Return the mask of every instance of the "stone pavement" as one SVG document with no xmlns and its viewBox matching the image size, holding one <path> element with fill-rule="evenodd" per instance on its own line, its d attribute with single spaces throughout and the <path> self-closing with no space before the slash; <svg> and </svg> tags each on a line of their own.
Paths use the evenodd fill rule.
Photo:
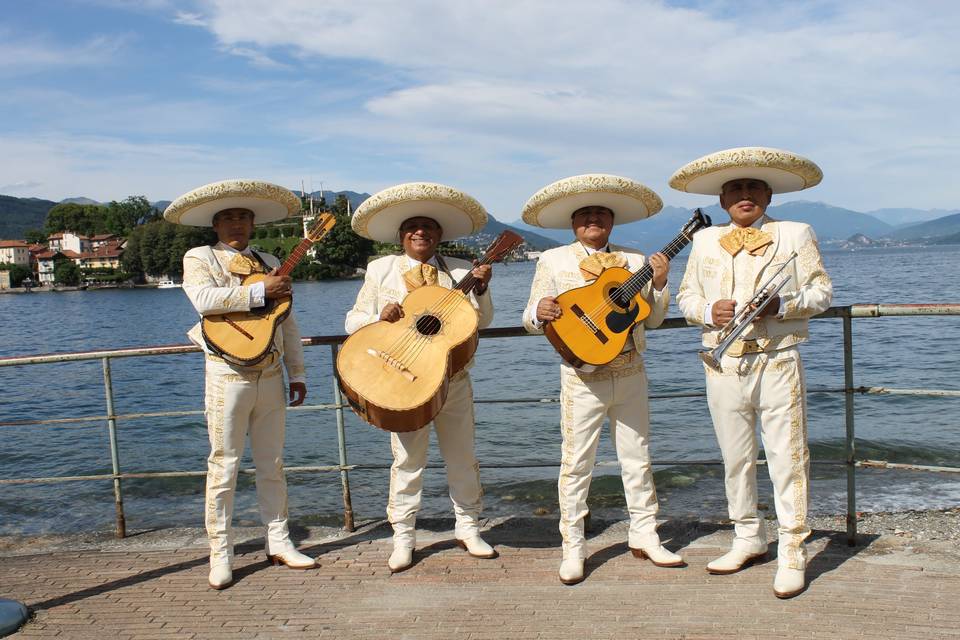
<svg viewBox="0 0 960 640">
<path fill-rule="evenodd" d="M 385 566 L 391 543 L 384 522 L 370 523 L 354 534 L 319 528 L 296 532 L 302 549 L 320 559 L 319 570 L 297 571 L 267 565 L 257 531 L 242 531 L 248 541 L 238 546 L 234 586 L 218 592 L 206 587 L 207 564 L 202 531 L 181 529 L 140 533 L 119 542 L 106 536 L 0 538 L 0 597 L 19 599 L 31 609 L 32 618 L 13 638 L 49 637 L 104 640 L 254 638 L 498 639 L 667 638 L 960 638 L 960 550 L 950 543 L 908 541 L 894 536 L 864 536 L 861 546 L 849 548 L 841 531 L 815 531 L 810 544 L 809 590 L 792 600 L 779 601 L 772 594 L 775 559 L 730 576 L 711 576 L 703 570 L 707 562 L 727 548 L 733 535 L 729 527 L 700 521 L 667 521 L 660 529 L 669 549 L 680 549 L 690 566 L 682 569 L 659 568 L 630 556 L 625 545 L 627 522 L 602 522 L 592 525 L 587 581 L 570 588 L 559 583 L 556 572 L 561 557 L 555 519 L 505 518 L 487 521 L 484 536 L 500 550 L 499 559 L 475 560 L 453 544 L 450 520 L 423 521 L 413 568 L 392 576 Z"/>
</svg>

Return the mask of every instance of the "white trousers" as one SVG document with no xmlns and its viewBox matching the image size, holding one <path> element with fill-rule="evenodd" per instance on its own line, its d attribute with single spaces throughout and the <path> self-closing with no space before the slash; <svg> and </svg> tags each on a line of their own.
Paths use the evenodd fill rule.
<svg viewBox="0 0 960 640">
<path fill-rule="evenodd" d="M 482 505 L 482 493 L 479 474 L 479 468 L 474 449 L 475 428 L 472 385 L 469 376 L 463 373 L 451 380 L 445 404 L 433 422 L 441 454 L 445 462 L 450 497 L 453 503 L 456 521 L 455 534 L 458 539 L 465 539 L 479 532 L 478 520 Z M 387 516 L 393 527 L 395 543 L 413 546 L 415 542 L 415 519 L 421 503 L 424 470 L 427 463 L 430 429 L 428 425 L 416 431 L 391 434 L 391 447 L 394 459 L 391 469 Z"/>
<path fill-rule="evenodd" d="M 235 367 L 208 358 L 206 362 L 205 410 L 211 447 L 206 484 L 206 527 L 211 549 L 211 565 L 229 563 L 233 554 L 231 526 L 238 469 L 248 432 L 250 436 L 253 460 L 256 467 L 256 486 L 261 520 L 267 527 L 267 552 L 271 554 L 292 550 L 287 523 L 287 491 L 282 459 L 284 441 L 286 404 L 281 366 L 278 362 L 261 370 L 244 367 Z"/>
<path fill-rule="evenodd" d="M 649 414 L 647 377 L 640 356 L 633 353 L 633 363 L 621 370 L 603 369 L 596 373 L 579 375 L 569 366 L 561 366 L 561 416 L 562 446 L 561 465 L 558 482 L 560 525 L 564 557 L 586 557 L 586 550 L 583 519 L 587 513 L 587 501 L 601 429 L 605 418 L 609 417 L 611 438 L 621 465 L 621 474 L 630 521 L 628 543 L 633 549 L 660 543 L 656 528 L 658 505 L 649 453 Z"/>
<path fill-rule="evenodd" d="M 806 521 L 808 499 L 809 453 L 807 443 L 807 426 L 805 381 L 799 351 L 792 347 L 777 352 L 745 355 L 739 358 L 724 356 L 721 363 L 724 373 L 718 373 L 705 365 L 708 402 L 724 463 L 725 483 L 729 517 L 734 524 L 735 536 L 733 547 L 748 553 L 764 552 L 767 546 L 757 508 L 758 500 L 756 470 L 758 451 L 756 424 L 758 418 L 770 478 L 773 484 L 775 508 L 779 523 L 778 561 L 781 565 L 796 569 L 805 569 L 806 555 L 804 541 L 811 533 Z"/>
</svg>

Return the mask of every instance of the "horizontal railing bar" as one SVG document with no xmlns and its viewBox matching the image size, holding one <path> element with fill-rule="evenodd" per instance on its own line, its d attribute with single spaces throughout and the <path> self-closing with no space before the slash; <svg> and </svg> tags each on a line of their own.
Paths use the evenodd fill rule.
<svg viewBox="0 0 960 640">
<path fill-rule="evenodd" d="M 17 421 L 0 421 L 0 428 L 8 427 L 50 425 L 93 422 L 100 423 L 110 419 L 127 421 L 135 419 L 203 415 L 204 410 L 184 410 L 182 411 L 152 412 L 110 415 L 82 416 L 83 417 Z M 960 397 L 960 390 L 938 389 L 906 389 L 886 387 L 869 387 L 861 386 L 853 389 L 854 393 L 869 395 L 907 395 L 937 397 Z M 558 397 L 550 398 L 515 398 L 475 399 L 474 404 L 502 404 L 507 403 L 526 404 L 550 404 L 560 402 Z M 675 399 L 707 396 L 705 392 L 680 392 L 676 393 L 650 394 L 648 399 Z M 340 405 L 327 403 L 292 407 L 288 407 L 289 411 L 335 410 L 349 407 L 349 405 Z M 827 393 L 846 393 L 844 388 L 815 388 L 806 390 L 808 394 Z"/>
<path fill-rule="evenodd" d="M 190 344 L 144 347 L 6 357 L 0 359 L 0 367 L 71 361 L 98 360 L 106 357 L 113 358 L 169 355 L 201 351 L 198 346 Z M 873 318 L 887 316 L 924 316 L 960 315 L 960 304 L 888 304 L 870 303 L 831 307 L 812 319 L 830 319 L 847 317 L 856 318 Z M 521 337 L 531 335 L 522 327 L 485 328 L 479 332 L 481 338 Z M 302 341 L 305 346 L 316 346 L 342 343 L 348 336 L 345 335 L 303 337 Z M 667 318 L 656 330 L 694 327 L 683 318 Z"/>
<path fill-rule="evenodd" d="M 172 472 L 137 472 L 131 473 L 72 476 L 61 476 L 34 478 L 0 479 L 0 485 L 52 483 L 56 482 L 186 477 L 206 477 L 207 471 L 174 471 Z M 284 467 L 286 474 L 352 471 L 382 471 L 391 469 L 390 464 L 354 464 L 352 465 L 331 465 Z M 907 470 L 953 473 L 960 473 L 960 468 L 940 466 L 897 463 L 879 460 L 857 460 L 854 465 L 861 468 Z M 491 464 L 480 465 L 482 469 L 509 469 L 554 468 L 561 466 L 558 462 L 542 462 Z M 722 460 L 667 460 L 651 462 L 652 466 L 722 466 Z M 822 466 L 846 466 L 846 460 L 811 460 L 811 465 Z M 595 467 L 617 467 L 621 464 L 616 460 L 596 462 Z M 445 464 L 432 463 L 424 467 L 431 469 L 445 469 Z M 245 475 L 255 475 L 255 469 L 249 468 L 238 471 Z M 763 467 L 766 463 L 766 459 L 758 459 L 757 464 Z"/>
</svg>

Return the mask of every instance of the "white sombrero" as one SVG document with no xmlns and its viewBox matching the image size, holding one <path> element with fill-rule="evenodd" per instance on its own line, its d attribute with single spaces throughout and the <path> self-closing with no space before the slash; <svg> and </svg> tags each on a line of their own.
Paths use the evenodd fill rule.
<svg viewBox="0 0 960 640">
<path fill-rule="evenodd" d="M 671 187 L 681 191 L 711 195 L 720 195 L 723 184 L 735 179 L 752 178 L 766 182 L 774 193 L 784 193 L 802 190 L 819 184 L 823 176 L 819 167 L 810 160 L 785 150 L 762 147 L 743 147 L 720 151 L 704 156 L 685 165 L 675 172 L 668 182 Z"/>
<path fill-rule="evenodd" d="M 482 205 L 468 194 L 451 187 L 435 183 L 415 182 L 397 185 L 381 191 L 368 198 L 354 213 L 351 220 L 352 229 L 360 236 L 380 242 L 397 242 L 399 229 L 402 222 L 412 217 L 426 217 L 434 220 L 443 228 L 442 240 L 446 241 L 469 235 L 481 230 L 487 223 L 488 215 Z"/>
<path fill-rule="evenodd" d="M 243 208 L 253 211 L 255 224 L 274 222 L 297 214 L 301 209 L 300 199 L 289 190 L 274 184 L 257 180 L 232 179 L 208 184 L 193 190 L 179 197 L 168 206 L 164 213 L 165 219 L 170 222 L 183 225 L 207 227 L 211 226 L 214 215 L 220 211 L 233 208 Z"/>
<path fill-rule="evenodd" d="M 663 202 L 656 193 L 641 183 L 619 176 L 604 174 L 586 174 L 566 178 L 546 186 L 534 194 L 523 207 L 522 220 L 528 224 L 540 227 L 570 229 L 572 213 L 585 206 L 604 206 L 614 212 L 614 225 L 629 223 L 649 217 L 661 210 Z"/>
</svg>

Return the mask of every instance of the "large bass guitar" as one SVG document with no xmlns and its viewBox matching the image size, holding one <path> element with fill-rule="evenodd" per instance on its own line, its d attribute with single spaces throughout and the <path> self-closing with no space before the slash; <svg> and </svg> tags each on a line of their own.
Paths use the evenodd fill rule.
<svg viewBox="0 0 960 640">
<path fill-rule="evenodd" d="M 642 288 L 652 279 L 653 269 L 648 263 L 633 273 L 624 268 L 614 267 L 605 269 L 595 281 L 588 285 L 567 291 L 557 297 L 556 302 L 563 312 L 559 318 L 546 324 L 544 330 L 547 338 L 565 361 L 575 367 L 586 365 L 600 366 L 609 363 L 621 353 L 634 326 L 649 315 L 650 307 L 641 295 Z M 679 234 L 660 251 L 671 260 L 687 245 L 698 230 L 711 226 L 711 219 L 697 208 L 694 215 L 684 226 Z"/>
<path fill-rule="evenodd" d="M 403 317 L 396 322 L 378 321 L 359 329 L 344 342 L 337 358 L 337 371 L 342 391 L 357 414 L 372 425 L 393 432 L 415 431 L 427 425 L 439 412 L 446 400 L 450 377 L 462 370 L 474 355 L 478 341 L 478 316 L 468 297 L 477 280 L 471 273 L 450 289 L 435 285 L 422 286 L 409 293 L 402 302 Z M 505 230 L 486 251 L 479 264 L 489 264 L 501 258 L 524 241 L 521 236 Z"/>
<path fill-rule="evenodd" d="M 292 306 L 292 295 L 268 300 L 265 305 L 252 310 L 205 316 L 202 320 L 201 326 L 204 339 L 213 352 L 227 361 L 242 366 L 252 366 L 264 359 L 272 347 L 277 327 L 289 314 Z M 306 231 L 304 239 L 298 244 L 279 268 L 276 275 L 287 276 L 302 259 L 311 245 L 321 240 L 337 223 L 333 214 L 325 213 L 319 215 Z M 263 280 L 267 274 L 253 273 L 244 277 L 242 285 L 250 285 Z"/>
</svg>

